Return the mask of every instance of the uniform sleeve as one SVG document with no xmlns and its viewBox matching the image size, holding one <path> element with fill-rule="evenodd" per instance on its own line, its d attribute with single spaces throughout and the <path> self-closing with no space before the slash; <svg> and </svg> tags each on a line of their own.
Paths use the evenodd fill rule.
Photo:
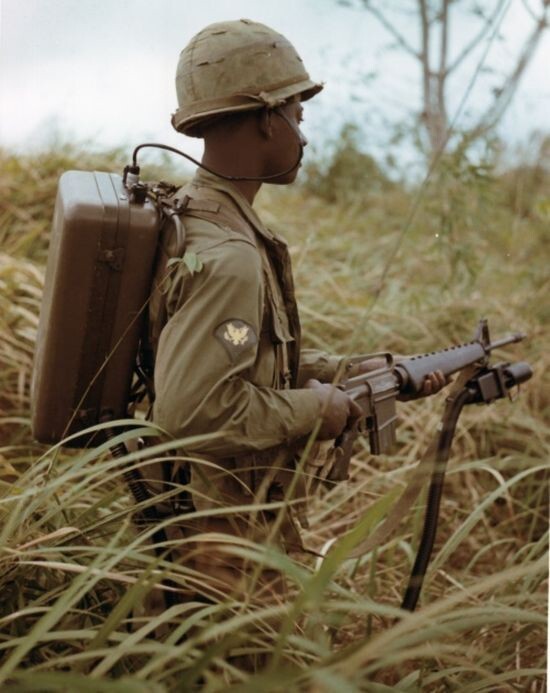
<svg viewBox="0 0 550 693">
<path fill-rule="evenodd" d="M 309 379 L 313 378 L 325 383 L 331 383 L 334 379 L 342 358 L 341 356 L 331 355 L 323 351 L 314 349 L 302 349 L 300 353 L 300 362 L 298 374 L 298 387 L 302 387 Z"/>
<path fill-rule="evenodd" d="M 307 435 L 313 428 L 320 414 L 321 405 L 317 396 L 310 389 L 282 390 L 256 386 L 246 378 L 255 361 L 264 305 L 261 260 L 255 247 L 245 241 L 228 241 L 200 254 L 204 267 L 191 276 L 183 265 L 173 290 L 178 293 L 177 308 L 160 335 L 155 368 L 155 388 L 154 421 L 178 439 L 211 432 L 222 432 L 221 436 L 205 442 L 185 445 L 186 450 L 217 456 L 227 456 L 269 448 Z M 173 295 L 167 298 L 174 303 Z"/>
</svg>

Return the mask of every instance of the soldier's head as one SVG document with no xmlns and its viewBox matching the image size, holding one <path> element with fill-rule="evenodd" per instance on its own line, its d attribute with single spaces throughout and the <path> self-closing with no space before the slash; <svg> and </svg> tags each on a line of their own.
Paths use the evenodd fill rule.
<svg viewBox="0 0 550 693">
<path fill-rule="evenodd" d="M 210 25 L 194 37 L 181 53 L 176 75 L 176 87 L 179 107 L 172 117 L 172 124 L 177 131 L 190 136 L 204 138 L 207 149 L 239 151 L 248 158 L 253 155 L 257 165 L 264 169 L 259 175 L 267 176 L 284 172 L 288 173 L 274 178 L 269 182 L 280 183 L 290 182 L 295 178 L 302 145 L 306 143 L 299 127 L 303 109 L 301 103 L 315 95 L 322 89 L 322 85 L 312 81 L 295 49 L 287 39 L 265 25 L 243 19 Z"/>
</svg>

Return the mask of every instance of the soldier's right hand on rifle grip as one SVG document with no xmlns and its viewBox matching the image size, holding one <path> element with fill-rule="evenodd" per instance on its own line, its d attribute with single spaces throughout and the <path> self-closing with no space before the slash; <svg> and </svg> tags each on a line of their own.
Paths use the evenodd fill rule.
<svg viewBox="0 0 550 693">
<path fill-rule="evenodd" d="M 318 439 L 323 440 L 335 439 L 341 434 L 346 426 L 362 416 L 362 410 L 360 406 L 344 392 L 329 384 L 322 384 L 319 380 L 311 379 L 305 383 L 305 388 L 314 390 L 318 396 L 321 403 L 321 411 L 322 423 L 318 435 Z"/>
</svg>

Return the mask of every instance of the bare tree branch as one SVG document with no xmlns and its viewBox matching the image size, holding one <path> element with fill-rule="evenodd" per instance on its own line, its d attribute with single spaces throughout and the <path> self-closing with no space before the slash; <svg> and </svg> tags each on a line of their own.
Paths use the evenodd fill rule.
<svg viewBox="0 0 550 693">
<path fill-rule="evenodd" d="M 421 59 L 418 53 L 395 28 L 382 12 L 371 4 L 368 0 L 363 0 L 364 7 L 373 15 L 374 15 L 384 27 L 395 39 L 400 47 L 417 59 Z"/>
<path fill-rule="evenodd" d="M 522 3 L 525 9 L 534 21 L 538 21 L 538 18 L 534 11 L 532 10 L 527 1 L 528 0 L 522 0 Z"/>
<path fill-rule="evenodd" d="M 474 37 L 465 47 L 462 51 L 447 69 L 447 75 L 454 71 L 465 59 L 479 44 L 485 37 L 498 16 L 504 4 L 505 0 L 499 0 L 494 11 L 484 22 L 479 32 Z"/>
<path fill-rule="evenodd" d="M 421 36 L 421 49 L 419 58 L 422 71 L 423 99 L 423 110 L 422 115 L 428 135 L 431 150 L 434 151 L 437 147 L 437 141 L 436 108 L 434 108 L 434 100 L 432 76 L 430 61 L 430 24 L 426 0 L 418 0 Z"/>
<path fill-rule="evenodd" d="M 388 3 L 384 4 L 385 14 L 374 5 L 383 5 L 372 0 L 355 0 L 375 17 L 396 41 L 403 51 L 413 56 L 418 62 L 421 74 L 422 103 L 420 115 L 422 130 L 431 157 L 438 156 L 445 146 L 454 130 L 454 124 L 466 101 L 479 74 L 482 70 L 491 45 L 510 6 L 512 0 L 495 0 L 490 15 L 478 12 L 481 28 L 450 65 L 448 56 L 451 30 L 451 16 L 455 0 L 415 0 L 420 27 L 420 45 L 416 50 L 395 27 L 388 16 Z M 550 0 L 540 0 L 541 16 L 535 16 L 535 26 L 524 43 L 513 70 L 506 75 L 500 88 L 495 91 L 493 100 L 474 128 L 469 129 L 467 140 L 471 142 L 489 131 L 498 121 L 507 108 L 548 24 L 548 12 Z M 487 38 L 482 49 L 482 56 L 462 100 L 461 105 L 451 124 L 447 113 L 446 92 L 447 77 Z M 431 56 L 432 43 L 438 36 L 440 40 L 438 55 Z M 532 8 L 526 3 L 533 4 L 534 0 L 522 0 L 528 12 L 533 16 Z M 338 0 L 343 4 L 351 4 L 350 0 Z"/>
<path fill-rule="evenodd" d="M 431 72 L 429 51 L 430 35 L 429 23 L 427 13 L 426 0 L 418 0 L 420 13 L 421 27 L 421 38 L 422 46 L 418 58 L 421 62 L 423 78 L 423 86 L 425 109 L 429 111 L 430 99 L 430 76 Z"/>
<path fill-rule="evenodd" d="M 539 22 L 539 16 L 535 13 L 526 0 L 522 0 L 522 3 L 525 9 L 529 14 L 534 21 Z M 541 0 L 542 9 L 546 10 L 550 5 L 550 0 Z"/>
<path fill-rule="evenodd" d="M 450 0 L 442 0 L 442 9 L 440 17 L 441 31 L 440 54 L 438 80 L 438 101 L 440 109 L 445 115 L 446 120 L 445 97 L 444 90 L 447 71 L 448 34 L 449 22 L 449 8 Z"/>
<path fill-rule="evenodd" d="M 543 0 L 544 13 L 537 19 L 537 23 L 525 43 L 522 51 L 519 56 L 515 67 L 505 80 L 501 87 L 496 90 L 494 101 L 479 121 L 477 125 L 472 132 L 472 137 L 477 137 L 483 134 L 492 128 L 502 116 L 509 104 L 516 90 L 520 80 L 544 32 L 548 25 L 548 19 L 546 11 L 550 4 L 550 0 Z"/>
</svg>

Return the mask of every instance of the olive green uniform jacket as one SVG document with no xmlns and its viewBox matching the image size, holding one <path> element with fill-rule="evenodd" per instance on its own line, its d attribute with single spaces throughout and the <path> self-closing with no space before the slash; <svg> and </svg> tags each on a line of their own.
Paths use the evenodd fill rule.
<svg viewBox="0 0 550 693">
<path fill-rule="evenodd" d="M 201 170 L 192 182 L 176 194 L 186 207 L 183 215 L 186 261 L 171 261 L 163 286 L 167 322 L 161 332 L 156 353 L 154 422 L 178 439 L 209 433 L 212 438 L 180 443 L 186 454 L 197 461 L 191 462 L 193 502 L 197 510 L 216 507 L 229 508 L 253 502 L 268 502 L 282 498 L 291 479 L 297 442 L 308 436 L 321 416 L 318 395 L 302 386 L 310 378 L 331 382 L 341 359 L 316 350 L 300 350 L 300 327 L 287 242 L 266 228 L 243 195 L 233 185 Z M 296 484 L 299 495 L 304 485 Z"/>
</svg>

